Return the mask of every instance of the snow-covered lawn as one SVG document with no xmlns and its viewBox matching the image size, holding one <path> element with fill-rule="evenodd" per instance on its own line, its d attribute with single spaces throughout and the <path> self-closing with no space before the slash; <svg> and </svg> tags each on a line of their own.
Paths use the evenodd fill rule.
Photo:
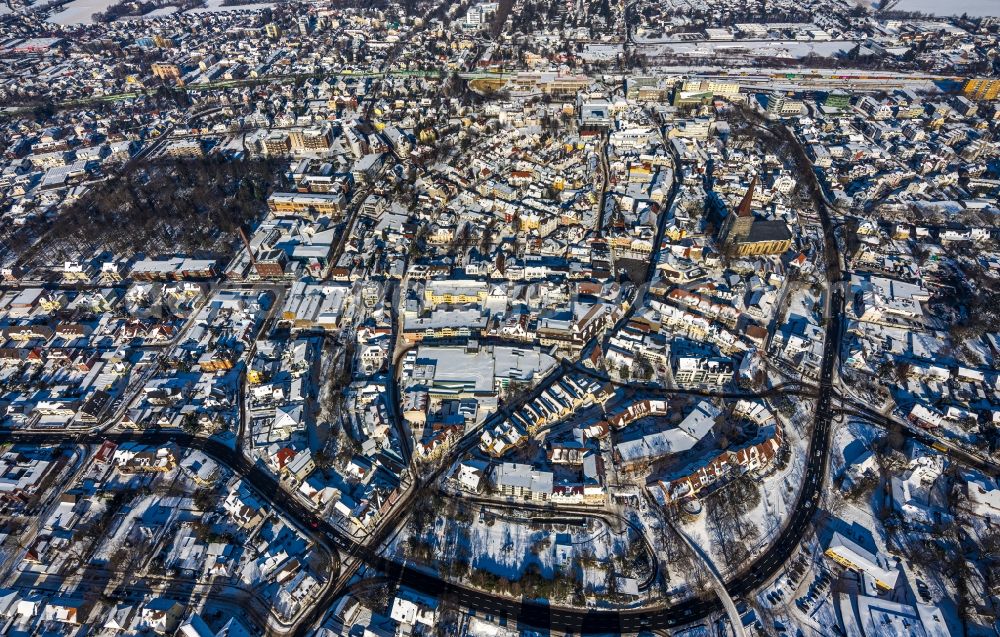
<svg viewBox="0 0 1000 637">
<path fill-rule="evenodd" d="M 542 575 L 550 577 L 559 569 L 572 562 L 573 558 L 584 551 L 590 550 L 597 561 L 605 561 L 618 550 L 625 548 L 623 538 L 613 536 L 603 523 L 594 523 L 585 528 L 566 527 L 573 530 L 567 533 L 558 533 L 552 530 L 535 528 L 513 522 L 498 520 L 492 525 L 476 522 L 471 525 L 469 538 L 473 567 L 515 580 L 530 563 L 539 564 Z"/>
<path fill-rule="evenodd" d="M 994 0 L 957 0 L 953 2 L 942 3 L 937 0 L 903 0 L 894 8 L 899 11 L 917 11 L 941 15 L 960 15 L 967 12 L 970 16 L 1000 16 L 1000 4 Z"/>
</svg>

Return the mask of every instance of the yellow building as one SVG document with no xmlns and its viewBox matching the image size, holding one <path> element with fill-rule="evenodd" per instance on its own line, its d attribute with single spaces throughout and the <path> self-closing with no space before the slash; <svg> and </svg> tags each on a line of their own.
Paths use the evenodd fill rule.
<svg viewBox="0 0 1000 637">
<path fill-rule="evenodd" d="M 234 365 L 233 359 L 226 353 L 217 353 L 213 354 L 208 354 L 199 361 L 199 365 L 200 371 L 204 372 L 227 371 L 232 369 Z"/>
<path fill-rule="evenodd" d="M 313 128 L 302 130 L 294 130 L 289 133 L 290 146 L 293 151 L 324 151 L 329 150 L 332 144 L 332 137 L 330 129 L 326 128 Z"/>
<path fill-rule="evenodd" d="M 309 193 L 295 193 L 275 192 L 268 199 L 268 208 L 272 213 L 283 214 L 300 214 L 307 213 L 317 215 L 329 215 L 338 216 L 342 213 L 344 200 L 343 196 L 339 194 Z"/>
<path fill-rule="evenodd" d="M 982 78 L 974 78 L 966 81 L 963 87 L 963 94 L 970 99 L 977 100 L 996 100 L 1000 95 L 1000 79 Z"/>
<path fill-rule="evenodd" d="M 441 304 L 455 304 L 482 303 L 486 300 L 488 292 L 486 283 L 472 280 L 441 280 L 439 281 L 430 281 L 425 285 L 424 296 L 425 303 L 434 306 Z"/>
<path fill-rule="evenodd" d="M 880 588 L 884 590 L 891 590 L 895 588 L 899 573 L 898 568 L 891 564 L 886 558 L 872 553 L 843 536 L 839 532 L 835 532 L 825 552 L 825 556 L 848 569 L 867 575 Z"/>
</svg>

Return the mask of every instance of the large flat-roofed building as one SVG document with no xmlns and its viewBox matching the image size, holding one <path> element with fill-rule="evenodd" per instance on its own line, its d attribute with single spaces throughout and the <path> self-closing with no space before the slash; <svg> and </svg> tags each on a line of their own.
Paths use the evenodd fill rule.
<svg viewBox="0 0 1000 637">
<path fill-rule="evenodd" d="M 733 378 L 734 371 L 731 359 L 723 358 L 712 358 L 696 356 L 679 356 L 674 358 L 674 380 L 679 385 L 723 385 Z"/>
<path fill-rule="evenodd" d="M 443 339 L 479 337 L 487 324 L 487 317 L 478 306 L 469 308 L 442 309 L 433 311 L 428 317 L 404 317 L 403 339 L 411 343 L 419 342 L 425 339 Z"/>
<path fill-rule="evenodd" d="M 494 482 L 499 492 L 504 495 L 538 501 L 548 500 L 553 490 L 553 474 L 549 472 L 536 470 L 531 465 L 512 463 L 502 463 L 494 472 Z"/>
<path fill-rule="evenodd" d="M 164 156 L 179 158 L 200 158 L 205 156 L 205 150 L 202 141 L 197 139 L 190 139 L 186 140 L 178 140 L 168 143 L 166 147 L 163 151 Z"/>
<path fill-rule="evenodd" d="M 479 349 L 472 347 L 452 346 L 422 347 L 418 349 L 413 377 L 426 386 L 431 398 L 494 397 L 501 387 L 513 381 L 530 384 L 550 371 L 556 364 L 555 359 L 534 348 L 523 348 L 504 346 L 490 346 Z"/>
<path fill-rule="evenodd" d="M 872 594 L 856 596 L 842 593 L 837 596 L 840 602 L 840 615 L 843 632 L 839 633 L 860 637 L 891 637 L 900 636 L 925 637 L 949 637 L 953 634 L 940 608 L 924 604 L 908 605 L 877 597 Z"/>
<path fill-rule="evenodd" d="M 515 91 L 527 91 L 538 89 L 545 93 L 555 96 L 569 97 L 575 95 L 589 85 L 591 81 L 587 75 L 572 75 L 550 72 L 519 72 L 516 77 L 509 81 L 508 88 Z"/>
<path fill-rule="evenodd" d="M 322 128 L 313 128 L 302 130 L 294 130 L 289 133 L 289 138 L 292 151 L 298 152 L 303 151 L 325 151 L 329 150 L 332 144 L 332 135 L 329 128 L 324 127 Z"/>
<path fill-rule="evenodd" d="M 471 351 L 464 347 L 421 347 L 417 354 L 415 377 L 426 383 L 429 395 L 433 397 L 485 397 L 494 394 L 493 370 L 493 356 L 485 350 Z"/>
<path fill-rule="evenodd" d="M 27 502 L 36 497 L 40 488 L 51 470 L 58 465 L 50 461 L 31 457 L 16 451 L 8 451 L 0 455 L 0 500 L 15 502 Z"/>
<path fill-rule="evenodd" d="M 328 215 L 339 217 L 342 213 L 344 205 L 344 198 L 342 194 L 275 192 L 268 199 L 268 208 L 274 214 L 308 214 L 316 216 Z"/>
<path fill-rule="evenodd" d="M 182 75 L 182 70 L 177 64 L 171 63 L 156 62 L 151 65 L 151 71 L 154 76 L 160 79 L 180 79 Z"/>
<path fill-rule="evenodd" d="M 348 288 L 342 285 L 308 284 L 302 281 L 297 281 L 292 286 L 282 308 L 282 320 L 287 321 L 296 329 L 315 329 L 332 330 L 338 328 L 347 297 Z"/>
<path fill-rule="evenodd" d="M 132 279 L 142 281 L 196 279 L 209 278 L 216 275 L 216 260 L 192 259 L 175 257 L 168 259 L 148 259 L 139 261 L 134 264 L 130 275 Z"/>
<path fill-rule="evenodd" d="M 287 155 L 291 149 L 291 145 L 289 135 L 281 131 L 274 131 L 265 136 L 261 141 L 265 154 L 269 156 L 278 156 Z"/>
<path fill-rule="evenodd" d="M 1000 79 L 986 78 L 973 78 L 966 81 L 963 87 L 963 94 L 970 99 L 977 100 L 996 100 L 1000 95 Z"/>
</svg>

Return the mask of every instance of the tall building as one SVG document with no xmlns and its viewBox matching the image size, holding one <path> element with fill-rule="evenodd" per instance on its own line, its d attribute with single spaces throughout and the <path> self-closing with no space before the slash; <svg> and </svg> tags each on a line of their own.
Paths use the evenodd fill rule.
<svg viewBox="0 0 1000 637">
<path fill-rule="evenodd" d="M 330 149 L 332 142 L 332 136 L 329 128 L 313 128 L 302 130 L 294 130 L 289 133 L 289 137 L 292 151 L 326 151 Z"/>
<path fill-rule="evenodd" d="M 268 23 L 265 27 L 266 37 L 276 40 L 280 38 L 282 33 L 280 27 L 277 23 Z"/>
<path fill-rule="evenodd" d="M 300 34 L 304 36 L 308 35 L 311 31 L 311 19 L 308 15 L 299 17 L 297 23 Z"/>
<path fill-rule="evenodd" d="M 469 8 L 466 13 L 465 22 L 466 26 L 478 26 L 487 22 L 490 17 L 497 12 L 499 5 L 497 2 L 488 2 L 475 5 Z"/>
<path fill-rule="evenodd" d="M 786 94 L 778 92 L 772 92 L 764 95 L 766 107 L 768 114 L 782 117 L 800 115 L 803 107 L 803 101 L 790 97 Z"/>
<path fill-rule="evenodd" d="M 264 138 L 262 142 L 265 153 L 269 156 L 279 156 L 288 154 L 291 149 L 290 141 L 288 135 L 281 131 L 273 131 Z"/>
<path fill-rule="evenodd" d="M 996 100 L 1000 95 L 1000 79 L 978 78 L 974 78 L 966 81 L 963 87 L 963 93 L 967 98 L 975 100 Z"/>
</svg>

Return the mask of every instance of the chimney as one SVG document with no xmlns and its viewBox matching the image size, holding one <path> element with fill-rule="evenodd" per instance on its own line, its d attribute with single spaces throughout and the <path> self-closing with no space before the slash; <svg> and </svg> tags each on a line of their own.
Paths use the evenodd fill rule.
<svg viewBox="0 0 1000 637">
<path fill-rule="evenodd" d="M 256 260 L 255 256 L 251 247 L 250 241 L 243 227 L 241 225 L 238 230 L 248 252 L 250 259 L 252 265 L 256 265 Z"/>
</svg>

